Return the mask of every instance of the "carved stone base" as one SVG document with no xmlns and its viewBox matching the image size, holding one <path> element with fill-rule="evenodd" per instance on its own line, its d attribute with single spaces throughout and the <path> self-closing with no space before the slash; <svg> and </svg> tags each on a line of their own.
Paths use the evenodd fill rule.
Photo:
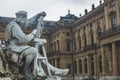
<svg viewBox="0 0 120 80">
<path fill-rule="evenodd" d="M 9 77 L 0 77 L 0 80 L 11 80 L 11 78 Z"/>
<path fill-rule="evenodd" d="M 61 77 L 57 76 L 49 76 L 44 80 L 61 80 Z"/>
<path fill-rule="evenodd" d="M 0 80 L 61 80 L 61 77 L 59 76 L 53 76 L 41 77 L 35 76 L 37 77 L 32 76 L 18 75 L 13 75 L 9 77 L 0 77 Z"/>
</svg>

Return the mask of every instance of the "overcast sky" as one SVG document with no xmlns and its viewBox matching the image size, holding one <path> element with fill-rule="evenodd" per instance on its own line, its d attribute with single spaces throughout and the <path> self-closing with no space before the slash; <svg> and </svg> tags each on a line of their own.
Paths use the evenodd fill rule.
<svg viewBox="0 0 120 80">
<path fill-rule="evenodd" d="M 15 17 L 15 12 L 22 10 L 24 10 L 28 12 L 28 18 L 29 18 L 42 11 L 45 11 L 47 13 L 47 17 L 46 15 L 45 20 L 51 20 L 56 21 L 60 19 L 60 16 L 64 16 L 68 13 L 68 9 L 69 9 L 71 14 L 74 14 L 79 17 L 79 13 L 80 14 L 84 15 L 84 10 L 85 8 L 88 9 L 89 12 L 91 10 L 91 6 L 94 2 L 95 6 L 95 7 L 99 5 L 99 1 L 101 0 L 1 0 L 0 9 L 0 16 L 9 17 Z"/>
</svg>

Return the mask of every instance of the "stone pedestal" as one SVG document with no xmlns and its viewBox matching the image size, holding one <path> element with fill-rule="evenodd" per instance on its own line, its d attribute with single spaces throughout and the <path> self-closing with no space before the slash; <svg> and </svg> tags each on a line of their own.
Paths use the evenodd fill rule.
<svg viewBox="0 0 120 80">
<path fill-rule="evenodd" d="M 0 80 L 13 80 L 9 77 L 0 77 Z"/>
</svg>

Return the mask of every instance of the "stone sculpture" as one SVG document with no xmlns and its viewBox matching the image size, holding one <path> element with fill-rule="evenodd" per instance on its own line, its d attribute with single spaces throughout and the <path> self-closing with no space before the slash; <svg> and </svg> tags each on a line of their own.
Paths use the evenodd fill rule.
<svg viewBox="0 0 120 80">
<path fill-rule="evenodd" d="M 46 39 L 40 39 L 40 35 L 41 36 L 44 25 L 43 20 L 46 15 L 46 13 L 44 12 L 39 13 L 33 17 L 29 19 L 27 19 L 27 12 L 25 11 L 20 11 L 16 12 L 16 18 L 7 25 L 5 32 L 5 37 L 7 44 L 6 43 L 7 49 L 10 52 L 8 53 L 12 53 L 12 58 L 10 58 L 14 61 L 13 62 L 17 63 L 17 65 L 21 66 L 21 64 L 24 68 L 23 72 L 25 76 L 26 75 L 40 76 L 44 77 L 42 76 L 47 76 L 42 66 L 43 65 L 47 66 L 48 71 L 49 75 L 46 80 L 61 80 L 59 79 L 61 78 L 57 79 L 58 78 L 53 79 L 53 76 L 51 77 L 50 78 L 51 74 L 50 72 L 52 71 L 54 74 L 55 75 L 64 75 L 68 74 L 69 70 L 70 69 L 59 69 L 55 67 L 48 63 L 47 58 L 45 51 L 44 44 L 46 43 Z M 34 24 L 37 23 L 36 27 L 31 33 L 27 34 L 24 33 L 23 30 L 30 26 L 32 26 L 32 24 Z M 42 55 L 38 52 L 38 46 L 42 46 L 43 52 L 44 52 L 44 56 L 40 56 Z M 35 46 L 35 47 L 28 45 L 26 44 L 28 43 L 30 42 L 36 45 Z M 32 63 L 32 67 L 31 65 Z M 38 60 L 39 59 L 41 60 Z"/>
</svg>

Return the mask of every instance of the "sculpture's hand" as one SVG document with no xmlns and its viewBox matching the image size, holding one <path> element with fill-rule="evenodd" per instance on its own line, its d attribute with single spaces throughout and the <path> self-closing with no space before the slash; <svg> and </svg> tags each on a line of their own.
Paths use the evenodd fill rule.
<svg viewBox="0 0 120 80">
<path fill-rule="evenodd" d="M 37 27 L 37 32 L 35 37 L 37 38 L 41 36 L 44 25 L 43 20 L 46 15 L 46 13 L 44 12 L 40 12 L 42 13 L 39 13 L 38 23 L 36 29 Z"/>
</svg>

